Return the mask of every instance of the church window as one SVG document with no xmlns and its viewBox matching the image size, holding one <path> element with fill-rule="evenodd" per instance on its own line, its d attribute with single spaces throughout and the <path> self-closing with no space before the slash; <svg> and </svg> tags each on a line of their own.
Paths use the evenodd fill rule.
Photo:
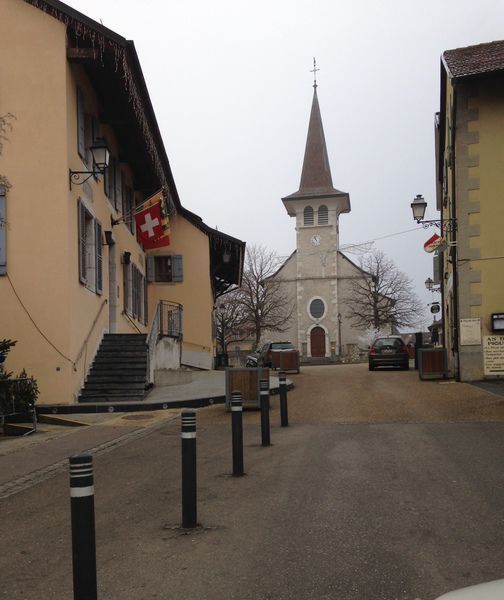
<svg viewBox="0 0 504 600">
<path fill-rule="evenodd" d="M 304 208 L 304 225 L 307 226 L 314 225 L 314 212 L 312 206 L 308 206 Z"/>
<path fill-rule="evenodd" d="M 325 307 L 324 302 L 320 299 L 315 299 L 311 301 L 309 308 L 310 315 L 314 318 L 317 319 L 321 318 L 324 315 L 325 311 Z"/>
<path fill-rule="evenodd" d="M 328 207 L 324 205 L 323 205 L 319 207 L 318 212 L 318 223 L 319 225 L 323 225 L 328 224 Z"/>
</svg>

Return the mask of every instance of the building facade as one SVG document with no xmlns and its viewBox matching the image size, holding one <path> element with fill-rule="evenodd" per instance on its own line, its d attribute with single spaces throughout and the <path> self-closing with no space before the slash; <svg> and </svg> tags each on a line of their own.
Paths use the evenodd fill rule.
<svg viewBox="0 0 504 600">
<path fill-rule="evenodd" d="M 183 310 L 182 361 L 191 366 L 211 369 L 214 355 L 213 314 L 216 297 L 229 285 L 240 283 L 244 243 L 207 227 L 199 218 L 181 205 L 133 42 L 127 40 L 57 0 L 3 0 L 1 11 L 3 30 L 0 40 L 0 115 L 12 114 L 11 128 L 1 156 L 0 173 L 5 178 L 0 201 L 0 337 L 19 341 L 9 356 L 8 369 L 18 372 L 23 368 L 38 381 L 41 403 L 67 404 L 76 401 L 105 333 L 148 335 L 159 300 L 173 303 Z M 170 244 L 147 252 L 139 241 L 135 220 L 136 207 L 158 194 L 170 224 Z M 103 139 L 110 153 L 109 165 L 102 174 L 95 166 L 90 148 Z"/>
<path fill-rule="evenodd" d="M 469 47 L 445 51 L 441 58 L 441 111 L 436 115 L 437 207 L 441 212 L 447 246 L 443 253 L 441 284 L 443 303 L 444 344 L 447 350 L 449 375 L 465 381 L 504 377 L 504 238 L 502 231 L 504 208 L 501 195 L 504 188 L 504 58 L 504 41 L 499 41 Z"/>
<path fill-rule="evenodd" d="M 299 191 L 281 199 L 289 216 L 295 219 L 296 237 L 296 249 L 271 279 L 280 282 L 285 293 L 291 300 L 293 310 L 292 317 L 286 330 L 280 334 L 271 334 L 272 339 L 292 341 L 299 349 L 303 357 L 317 359 L 334 359 L 358 354 L 358 349 L 363 332 L 353 328 L 347 316 L 346 305 L 350 293 L 349 284 L 352 279 L 370 277 L 339 251 L 339 218 L 341 214 L 350 212 L 350 195 L 333 187 L 332 179 L 317 94 L 317 84 L 315 84 Z"/>
</svg>

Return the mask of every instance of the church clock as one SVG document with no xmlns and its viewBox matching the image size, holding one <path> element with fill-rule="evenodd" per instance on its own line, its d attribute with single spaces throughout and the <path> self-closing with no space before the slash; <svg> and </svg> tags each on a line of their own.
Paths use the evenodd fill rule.
<svg viewBox="0 0 504 600">
<path fill-rule="evenodd" d="M 312 245 L 315 246 L 319 246 L 321 242 L 321 238 L 320 235 L 313 235 L 310 240 Z"/>
</svg>

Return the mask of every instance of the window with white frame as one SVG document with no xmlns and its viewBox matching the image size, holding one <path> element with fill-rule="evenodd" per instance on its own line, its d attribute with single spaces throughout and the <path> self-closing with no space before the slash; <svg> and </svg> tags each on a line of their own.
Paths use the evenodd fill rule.
<svg viewBox="0 0 504 600">
<path fill-rule="evenodd" d="M 102 253 L 102 227 L 100 222 L 94 218 L 92 214 L 81 199 L 78 200 L 78 238 L 79 260 L 79 281 L 90 290 L 98 294 L 102 294 L 103 286 Z"/>
</svg>

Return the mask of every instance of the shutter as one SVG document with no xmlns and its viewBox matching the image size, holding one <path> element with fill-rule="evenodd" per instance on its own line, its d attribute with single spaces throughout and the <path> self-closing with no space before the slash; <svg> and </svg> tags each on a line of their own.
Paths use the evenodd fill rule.
<svg viewBox="0 0 504 600">
<path fill-rule="evenodd" d="M 122 177 L 120 163 L 117 159 L 115 162 L 115 173 L 114 182 L 115 186 L 114 195 L 114 206 L 117 211 L 121 210 L 122 200 Z"/>
<path fill-rule="evenodd" d="M 172 265 L 173 271 L 172 282 L 183 282 L 183 257 L 180 255 L 173 256 L 173 261 Z"/>
<path fill-rule="evenodd" d="M 144 319 L 143 321 L 144 325 L 148 325 L 148 289 L 147 280 L 145 277 L 143 280 L 144 287 L 143 291 L 144 295 L 143 301 L 144 299 L 144 308 L 143 313 Z"/>
<path fill-rule="evenodd" d="M 0 275 L 4 275 L 7 273 L 6 252 L 6 189 L 4 185 L 0 184 Z"/>
<path fill-rule="evenodd" d="M 84 102 L 84 98 L 81 90 L 77 87 L 77 135 L 78 153 L 81 158 L 86 162 L 86 132 L 85 121 Z"/>
<path fill-rule="evenodd" d="M 441 253 L 436 253 L 433 257 L 433 282 L 435 285 L 439 285 L 441 283 L 440 276 L 441 267 L 442 255 Z"/>
<path fill-rule="evenodd" d="M 95 260 L 96 264 L 95 279 L 95 285 L 96 293 L 101 295 L 103 291 L 103 283 L 102 260 L 102 227 L 100 221 L 95 221 Z"/>
<path fill-rule="evenodd" d="M 146 259 L 147 281 L 149 282 L 153 282 L 154 280 L 154 276 L 155 272 L 154 267 L 155 267 L 154 260 L 155 262 L 155 257 L 147 254 Z"/>
<path fill-rule="evenodd" d="M 79 260 L 79 279 L 81 283 L 86 284 L 87 281 L 86 276 L 86 234 L 85 232 L 86 210 L 80 198 L 78 201 L 78 238 Z"/>
<path fill-rule="evenodd" d="M 131 264 L 127 263 L 123 264 L 123 285 L 124 297 L 123 301 L 124 311 L 127 314 L 131 314 L 130 295 L 130 272 Z"/>
</svg>

